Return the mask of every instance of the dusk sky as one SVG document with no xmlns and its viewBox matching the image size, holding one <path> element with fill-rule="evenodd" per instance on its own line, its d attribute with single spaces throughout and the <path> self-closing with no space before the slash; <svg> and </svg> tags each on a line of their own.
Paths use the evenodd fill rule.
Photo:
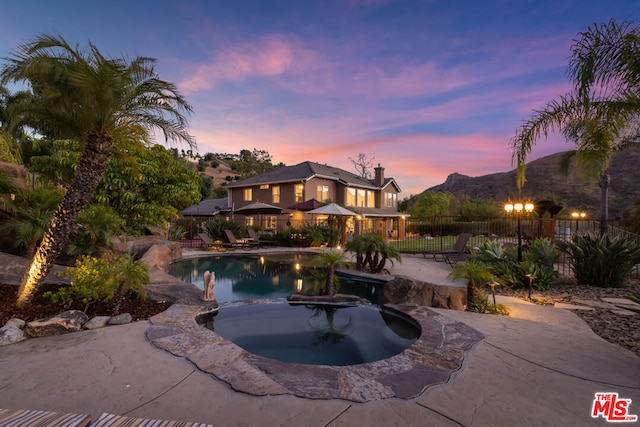
<svg viewBox="0 0 640 427">
<path fill-rule="evenodd" d="M 6 57 L 18 44 L 42 33 L 58 33 L 73 44 L 91 41 L 107 56 L 146 56 L 156 58 L 159 77 L 175 83 L 194 108 L 188 131 L 196 137 L 199 153 L 214 152 L 239 153 L 241 149 L 268 150 L 275 163 L 295 164 L 310 160 L 356 172 L 349 159 L 364 153 L 385 168 L 386 175 L 396 178 L 406 196 L 443 182 L 451 172 L 474 176 L 512 170 L 509 142 L 522 119 L 571 88 L 566 72 L 572 39 L 591 25 L 612 19 L 640 22 L 640 0 L 428 1 L 378 0 L 306 1 L 245 1 L 241 0 L 181 1 L 39 1 L 23 0 L 3 3 L 0 12 L 0 57 Z M 573 147 L 558 136 L 539 142 L 529 160 Z"/>
</svg>

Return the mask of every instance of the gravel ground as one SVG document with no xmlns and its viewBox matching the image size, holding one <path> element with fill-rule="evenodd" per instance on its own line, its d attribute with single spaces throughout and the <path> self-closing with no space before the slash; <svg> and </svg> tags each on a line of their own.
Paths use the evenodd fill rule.
<svg viewBox="0 0 640 427">
<path fill-rule="evenodd" d="M 635 353 L 640 357 L 640 313 L 633 315 L 627 315 L 616 313 L 608 309 L 597 308 L 593 311 L 581 310 L 573 310 L 573 312 L 585 321 L 597 335 L 610 342 L 621 346 Z M 602 301 L 602 298 L 624 298 L 630 295 L 640 296 L 640 279 L 631 279 L 623 288 L 602 288 L 578 285 L 572 279 L 562 282 L 551 290 L 543 292 L 534 292 L 531 297 L 531 302 L 543 305 L 552 305 L 558 302 L 570 303 L 578 305 L 584 305 L 574 301 L 577 300 Z M 496 288 L 496 294 L 519 297 L 528 301 L 528 291 L 520 289 Z"/>
</svg>

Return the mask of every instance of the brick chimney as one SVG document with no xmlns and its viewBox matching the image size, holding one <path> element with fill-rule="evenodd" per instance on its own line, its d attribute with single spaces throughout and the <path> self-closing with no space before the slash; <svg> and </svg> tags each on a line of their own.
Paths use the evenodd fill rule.
<svg viewBox="0 0 640 427">
<path fill-rule="evenodd" d="M 374 184 L 378 187 L 382 187 L 384 183 L 385 178 L 384 177 L 384 168 L 380 166 L 380 164 L 378 164 L 378 166 L 373 170 L 375 171 Z"/>
</svg>

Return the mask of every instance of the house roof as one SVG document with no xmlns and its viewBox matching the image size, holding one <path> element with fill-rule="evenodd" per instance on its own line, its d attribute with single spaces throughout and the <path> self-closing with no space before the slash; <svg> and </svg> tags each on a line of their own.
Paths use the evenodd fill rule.
<svg viewBox="0 0 640 427">
<path fill-rule="evenodd" d="M 222 211 L 228 211 L 230 210 L 228 202 L 228 198 L 220 198 L 218 199 L 206 199 L 202 200 L 199 204 L 191 206 L 181 211 L 180 214 L 184 216 L 211 216 L 216 214 Z"/>
<path fill-rule="evenodd" d="M 367 179 L 342 169 L 314 162 L 306 161 L 296 165 L 281 167 L 247 179 L 233 183 L 227 185 L 227 188 L 235 188 L 261 184 L 272 184 L 290 182 L 300 182 L 309 180 L 313 178 L 322 178 L 336 181 L 348 186 L 354 186 L 374 189 L 383 188 L 392 183 L 400 192 L 400 188 L 393 178 L 386 178 L 382 187 L 376 187 L 372 179 Z"/>
</svg>

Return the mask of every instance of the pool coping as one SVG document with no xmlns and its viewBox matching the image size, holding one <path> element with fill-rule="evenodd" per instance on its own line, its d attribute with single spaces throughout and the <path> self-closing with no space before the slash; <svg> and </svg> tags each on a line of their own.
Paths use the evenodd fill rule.
<svg viewBox="0 0 640 427">
<path fill-rule="evenodd" d="M 299 397 L 313 399 L 342 399 L 357 402 L 365 402 L 395 397 L 405 399 L 415 398 L 431 386 L 447 382 L 453 373 L 461 367 L 466 351 L 483 339 L 484 335 L 467 325 L 422 306 L 389 304 L 385 306 L 410 316 L 421 326 L 422 332 L 419 338 L 410 346 L 399 354 L 386 359 L 363 364 L 342 366 L 310 365 L 282 362 L 250 353 L 196 322 L 196 316 L 211 309 L 206 305 L 197 306 L 175 304 L 167 310 L 149 319 L 151 324 L 146 332 L 147 339 L 155 346 L 179 357 L 184 357 L 202 371 L 208 373 L 237 391 L 257 396 L 290 394 Z M 241 304 L 254 304 L 287 301 L 284 299 L 242 301 Z"/>
</svg>

